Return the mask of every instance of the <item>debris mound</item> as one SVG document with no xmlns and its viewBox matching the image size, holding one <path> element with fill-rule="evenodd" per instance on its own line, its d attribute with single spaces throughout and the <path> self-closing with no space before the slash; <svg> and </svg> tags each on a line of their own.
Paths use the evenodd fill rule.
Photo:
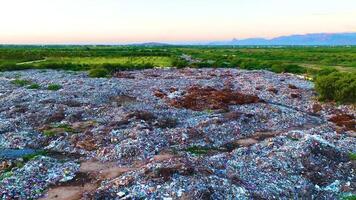
<svg viewBox="0 0 356 200">
<path fill-rule="evenodd" d="M 210 110 L 208 109 L 214 110 L 218 110 L 220 109 L 227 110 L 229 105 L 239 105 L 255 103 L 261 102 L 261 100 L 258 96 L 246 94 L 234 91 L 228 88 L 220 90 L 210 87 L 205 87 L 205 88 L 198 86 L 193 86 L 188 88 L 184 96 L 178 98 L 171 101 L 171 105 L 178 108 L 185 108 L 197 111 Z"/>
</svg>

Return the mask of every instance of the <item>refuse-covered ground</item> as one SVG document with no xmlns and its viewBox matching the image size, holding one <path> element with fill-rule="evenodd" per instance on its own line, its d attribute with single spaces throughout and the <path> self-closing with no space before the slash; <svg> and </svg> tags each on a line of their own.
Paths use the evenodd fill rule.
<svg viewBox="0 0 356 200">
<path fill-rule="evenodd" d="M 116 73 L 114 78 L 93 79 L 80 72 L 32 70 L 0 73 L 0 199 L 166 199 L 339 199 L 356 193 L 355 165 L 356 141 L 355 107 L 318 102 L 312 83 L 294 75 L 288 74 L 276 74 L 265 71 L 245 71 L 234 69 L 157 69 Z M 54 84 L 58 87 L 47 87 Z"/>
</svg>

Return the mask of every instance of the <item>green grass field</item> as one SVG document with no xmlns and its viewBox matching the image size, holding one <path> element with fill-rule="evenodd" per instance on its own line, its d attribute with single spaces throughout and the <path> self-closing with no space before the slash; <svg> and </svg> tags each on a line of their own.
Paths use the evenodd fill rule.
<svg viewBox="0 0 356 200">
<path fill-rule="evenodd" d="M 219 47 L 201 48 L 195 47 L 197 48 L 188 48 L 182 49 L 186 55 L 191 55 L 193 58 L 201 60 L 207 66 L 225 66 L 230 67 L 241 66 L 245 66 L 248 68 L 271 68 L 268 66 L 277 65 L 299 65 L 299 66 L 314 70 L 318 70 L 327 66 L 336 68 L 341 71 L 352 72 L 356 72 L 356 47 L 277 47 L 262 47 L 258 48 L 246 47 Z"/>
<path fill-rule="evenodd" d="M 156 67 L 169 67 L 172 65 L 172 61 L 170 57 L 149 56 L 145 56 L 143 57 L 63 57 L 55 58 L 57 57 L 48 58 L 39 62 L 35 63 L 38 65 L 52 63 L 68 63 L 79 64 L 90 65 L 111 64 L 123 64 L 127 63 L 138 64 L 150 63 Z"/>
<path fill-rule="evenodd" d="M 254 69 L 264 69 L 278 72 L 305 73 L 312 73 L 319 70 L 323 67 L 328 66 L 334 67 L 340 71 L 349 72 L 356 72 L 356 47 L 244 47 L 222 46 L 163 46 L 159 47 L 135 46 L 0 46 L 0 70 L 14 70 L 36 68 L 51 68 L 51 65 L 55 65 L 55 69 L 64 69 L 85 70 L 105 64 L 117 64 L 131 66 L 147 64 L 157 67 L 206 67 Z M 187 55 L 200 62 L 192 62 L 185 60 L 180 56 Z M 299 70 L 287 70 L 292 67 L 299 67 Z"/>
</svg>

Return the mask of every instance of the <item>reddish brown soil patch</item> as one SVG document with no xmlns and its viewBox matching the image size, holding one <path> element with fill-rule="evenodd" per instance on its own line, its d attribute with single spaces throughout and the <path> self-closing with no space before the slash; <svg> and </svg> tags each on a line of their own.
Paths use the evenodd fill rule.
<svg viewBox="0 0 356 200">
<path fill-rule="evenodd" d="M 135 75 L 134 77 L 131 73 L 125 72 L 117 72 L 113 74 L 113 77 L 119 78 L 130 79 L 135 79 Z"/>
<path fill-rule="evenodd" d="M 0 164 L 0 173 L 3 171 L 7 170 L 13 167 L 14 164 L 12 162 L 6 161 L 2 161 Z"/>
<path fill-rule="evenodd" d="M 85 138 L 84 140 L 80 141 L 77 142 L 76 145 L 77 148 L 86 149 L 84 150 L 91 151 L 96 150 L 97 148 L 96 140 L 93 138 Z"/>
<path fill-rule="evenodd" d="M 272 93 L 277 94 L 278 94 L 278 90 L 275 88 L 271 87 L 266 90 Z"/>
<path fill-rule="evenodd" d="M 313 105 L 312 110 L 313 108 L 313 113 L 317 113 L 321 111 L 323 109 L 321 105 L 317 103 Z"/>
<path fill-rule="evenodd" d="M 248 147 L 258 143 L 265 140 L 269 138 L 272 138 L 281 133 L 277 132 L 270 132 L 266 131 L 268 132 L 257 132 L 251 136 L 249 137 L 244 138 L 225 144 L 225 146 L 224 147 L 228 150 L 226 151 L 231 151 L 237 148 L 242 147 Z"/>
<path fill-rule="evenodd" d="M 152 121 L 156 119 L 156 116 L 152 113 L 148 111 L 134 111 L 129 113 L 125 116 L 124 120 L 125 118 L 126 120 L 134 118 L 140 120 L 148 121 Z"/>
<path fill-rule="evenodd" d="M 63 121 L 61 120 L 65 119 L 65 114 L 63 109 L 60 109 L 60 110 L 54 113 L 53 115 L 46 119 L 45 124 L 48 124 Z"/>
<path fill-rule="evenodd" d="M 214 110 L 223 109 L 227 109 L 229 105 L 240 105 L 261 102 L 261 100 L 256 96 L 233 91 L 229 89 L 218 90 L 211 87 L 204 88 L 197 86 L 191 86 L 186 92 L 184 96 L 178 99 L 175 99 L 170 102 L 171 105 L 178 108 L 185 108 L 197 111 L 201 111 L 210 109 Z"/>
<path fill-rule="evenodd" d="M 290 96 L 293 98 L 300 98 L 301 96 L 301 95 L 296 93 L 292 93 Z"/>
<path fill-rule="evenodd" d="M 297 89 L 299 88 L 294 85 L 290 84 L 287 86 L 291 89 Z"/>
<path fill-rule="evenodd" d="M 344 127 L 348 130 L 356 131 L 356 121 L 354 117 L 354 116 L 346 114 L 338 114 L 340 115 L 335 115 L 328 120 L 334 123 L 338 126 Z"/>
<path fill-rule="evenodd" d="M 168 95 L 163 92 L 164 91 L 159 90 L 155 90 L 157 91 L 154 91 L 154 95 L 159 98 L 164 98 Z"/>
<path fill-rule="evenodd" d="M 79 172 L 73 180 L 60 184 L 55 187 L 49 189 L 46 195 L 42 198 L 39 200 L 77 200 L 82 199 L 83 195 L 83 193 L 90 191 L 92 191 L 99 187 L 99 182 L 97 181 L 93 181 L 94 177 L 88 173 L 80 172 Z"/>
</svg>

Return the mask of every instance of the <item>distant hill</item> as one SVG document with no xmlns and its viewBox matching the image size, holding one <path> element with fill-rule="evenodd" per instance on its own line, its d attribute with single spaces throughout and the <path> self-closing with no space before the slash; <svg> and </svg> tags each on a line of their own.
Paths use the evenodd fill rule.
<svg viewBox="0 0 356 200">
<path fill-rule="evenodd" d="M 148 47 L 161 46 L 169 46 L 172 44 L 165 43 L 153 42 L 149 42 L 147 43 L 143 43 L 133 44 L 130 45 L 134 46 L 144 46 Z"/>
<path fill-rule="evenodd" d="M 294 35 L 287 36 L 283 36 L 271 39 L 257 38 L 253 38 L 238 40 L 240 39 L 234 39 L 230 41 L 224 41 L 212 42 L 207 45 L 356 45 L 356 33 L 318 33 L 316 34 Z"/>
</svg>

